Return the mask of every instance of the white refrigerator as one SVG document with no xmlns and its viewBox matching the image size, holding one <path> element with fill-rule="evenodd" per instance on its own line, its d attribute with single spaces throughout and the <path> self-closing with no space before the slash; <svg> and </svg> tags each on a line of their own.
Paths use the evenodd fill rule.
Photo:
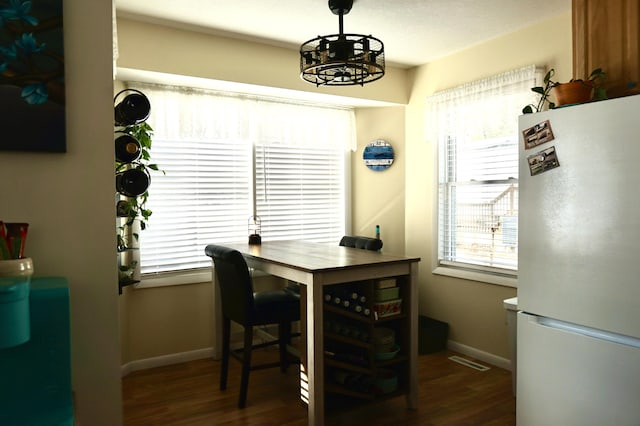
<svg viewBox="0 0 640 426">
<path fill-rule="evenodd" d="M 610 426 L 640 425 L 640 95 L 562 108 L 520 117 L 519 235 L 517 354 L 517 425 L 522 426 Z"/>
</svg>

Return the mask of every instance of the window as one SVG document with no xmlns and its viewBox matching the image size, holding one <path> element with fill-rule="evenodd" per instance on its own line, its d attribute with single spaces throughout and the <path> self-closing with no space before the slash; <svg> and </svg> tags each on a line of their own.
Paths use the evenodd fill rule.
<svg viewBox="0 0 640 426">
<path fill-rule="evenodd" d="M 354 140 L 354 118 L 352 110 L 240 95 L 226 94 L 198 89 L 171 87 L 136 83 L 129 85 L 144 92 L 151 102 L 152 110 L 149 123 L 154 129 L 152 159 L 165 174 L 155 173 L 152 177 L 148 207 L 153 212 L 144 231 L 140 233 L 140 255 L 141 271 L 147 279 L 152 274 L 191 270 L 210 266 L 210 259 L 203 254 L 206 244 L 248 240 L 248 222 L 256 201 L 256 213 L 261 219 L 263 240 L 302 239 L 320 242 L 337 242 L 346 230 L 346 159 Z"/>
<path fill-rule="evenodd" d="M 518 158 L 518 118 L 523 107 L 532 102 L 535 96 L 531 90 L 541 73 L 531 66 L 440 92 L 428 98 L 426 123 L 437 143 L 438 155 L 437 272 L 460 276 L 469 271 L 505 277 L 515 277 L 517 273 Z"/>
</svg>

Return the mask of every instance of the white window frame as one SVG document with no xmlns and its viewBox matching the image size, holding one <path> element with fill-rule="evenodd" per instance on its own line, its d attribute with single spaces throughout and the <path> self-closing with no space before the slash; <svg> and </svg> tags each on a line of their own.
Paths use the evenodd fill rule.
<svg viewBox="0 0 640 426">
<path fill-rule="evenodd" d="M 303 102 L 294 102 L 284 99 L 246 94 L 215 92 L 215 95 L 223 96 L 244 97 L 253 101 L 259 100 L 284 104 L 289 107 L 304 106 L 309 106 L 333 110 L 347 110 L 351 116 L 351 132 L 345 138 L 346 142 L 342 148 L 343 156 L 343 172 L 342 181 L 344 186 L 342 190 L 344 199 L 342 203 L 344 217 L 343 220 L 344 226 L 339 235 L 347 234 L 350 229 L 350 215 L 351 195 L 350 191 L 351 159 L 351 154 L 355 144 L 355 120 L 352 108 L 341 106 Z M 149 274 L 142 274 L 140 283 L 134 287 L 143 288 L 210 282 L 212 278 L 212 271 L 210 267 Z M 146 84 L 142 83 L 128 83 L 128 85 L 144 91 Z M 260 145 L 261 141 L 253 140 L 253 151 L 255 156 L 255 146 Z M 307 141 L 305 148 L 313 148 L 312 142 Z M 153 197 L 153 181 L 149 191 Z M 251 214 L 251 210 L 247 210 L 247 220 Z M 253 185 L 249 190 L 255 190 L 257 186 Z M 271 134 L 264 137 L 269 141 Z M 152 118 L 148 121 L 154 127 Z M 325 140 L 321 142 L 326 144 L 330 142 Z M 307 138 L 313 141 L 315 137 Z M 255 179 L 255 169 L 252 177 Z M 163 165 L 159 164 L 161 170 Z M 244 234 L 244 238 L 249 237 Z"/>
<path fill-rule="evenodd" d="M 425 120 L 427 138 L 432 141 L 433 154 L 435 159 L 433 200 L 434 212 L 433 216 L 432 265 L 432 270 L 434 274 L 475 281 L 511 287 L 517 287 L 517 270 L 506 269 L 445 260 L 440 258 L 440 169 L 441 163 L 440 140 L 441 136 L 438 131 L 438 120 L 434 113 L 435 109 L 429 106 L 429 102 L 437 102 L 456 91 L 460 92 L 474 85 L 481 87 L 491 86 L 501 79 L 512 77 L 518 79 L 524 75 L 528 76 L 528 88 L 536 86 L 541 81 L 543 70 L 534 66 L 531 66 L 512 71 L 474 82 L 435 94 L 427 100 L 427 114 Z M 527 90 L 525 97 L 520 108 L 535 100 L 535 95 Z M 520 109 L 515 109 L 514 114 L 515 129 L 517 129 L 517 118 L 520 114 Z M 505 179 L 503 183 L 517 183 L 517 173 L 514 179 Z M 517 143 L 520 143 L 520 138 L 516 131 Z"/>
</svg>

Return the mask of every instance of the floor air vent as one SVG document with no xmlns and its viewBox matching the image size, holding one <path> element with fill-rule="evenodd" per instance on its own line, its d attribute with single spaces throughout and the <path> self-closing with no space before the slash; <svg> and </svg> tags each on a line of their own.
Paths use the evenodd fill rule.
<svg viewBox="0 0 640 426">
<path fill-rule="evenodd" d="M 470 360 L 457 356 L 453 356 L 449 357 L 449 359 L 457 363 L 461 364 L 479 371 L 486 371 L 490 369 L 490 367 L 485 366 Z"/>
</svg>

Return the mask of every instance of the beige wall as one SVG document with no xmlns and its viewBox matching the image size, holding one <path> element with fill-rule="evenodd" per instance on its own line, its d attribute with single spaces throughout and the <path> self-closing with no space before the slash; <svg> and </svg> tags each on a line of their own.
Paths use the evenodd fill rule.
<svg viewBox="0 0 640 426">
<path fill-rule="evenodd" d="M 31 224 L 25 253 L 34 259 L 35 276 L 64 276 L 70 284 L 72 363 L 72 384 L 75 395 L 76 417 L 80 425 L 121 425 L 120 352 L 117 309 L 117 284 L 114 228 L 113 127 L 113 107 L 111 2 L 64 0 L 64 38 L 66 78 L 67 152 L 63 154 L 0 152 L 0 218 L 5 221 L 23 221 Z"/>
<path fill-rule="evenodd" d="M 436 164 L 433 153 L 432 141 L 424 140 L 424 124 L 425 98 L 434 92 L 531 64 L 555 68 L 559 80 L 570 79 L 572 72 L 571 17 L 567 14 L 469 49 L 412 70 L 413 90 L 407 112 L 407 119 L 406 228 L 406 248 L 408 253 L 421 256 L 420 273 L 420 312 L 427 315 L 449 323 L 451 340 L 500 357 L 508 358 L 508 351 L 503 300 L 516 295 L 516 289 L 441 276 L 432 274 L 433 239 L 437 236 L 432 226 L 433 221 L 436 184 L 434 175 Z"/>
<path fill-rule="evenodd" d="M 406 70 L 388 67 L 385 77 L 374 84 L 363 87 L 329 88 L 318 89 L 307 83 L 302 82 L 298 75 L 298 51 L 262 45 L 257 50 L 255 44 L 123 19 L 118 19 L 119 52 L 118 67 L 222 80 L 311 92 L 324 93 L 402 104 L 408 103 L 409 93 L 406 87 Z M 352 190 L 356 207 L 353 213 L 353 232 L 364 235 L 373 235 L 375 224 L 381 225 L 386 251 L 404 252 L 404 159 L 404 106 L 358 110 L 358 123 L 372 121 L 370 126 L 358 128 L 358 150 L 354 153 Z M 121 360 L 123 364 L 138 360 L 211 347 L 212 341 L 212 327 L 211 286 L 207 283 L 147 289 L 126 288 L 120 302 L 120 311 L 122 346 Z M 397 160 L 389 170 L 379 173 L 370 172 L 361 161 L 363 145 L 378 137 L 388 139 L 396 150 Z M 266 64 L 259 73 L 255 72 L 255 63 Z"/>
<path fill-rule="evenodd" d="M 298 55 L 297 51 L 264 46 L 257 49 L 252 44 L 126 20 L 119 20 L 120 54 L 118 65 L 122 67 L 179 74 L 315 92 L 324 91 L 335 94 L 392 102 L 400 105 L 380 108 L 361 108 L 356 111 L 358 138 L 352 161 L 352 233 L 373 236 L 375 224 L 381 225 L 384 250 L 388 252 L 403 252 L 420 257 L 420 313 L 448 322 L 451 327 L 450 339 L 499 357 L 508 358 L 505 318 L 502 300 L 516 295 L 515 289 L 431 275 L 432 239 L 432 215 L 434 163 L 431 144 L 423 139 L 424 98 L 436 91 L 529 64 L 554 66 L 560 80 L 571 76 L 571 20 L 568 14 L 527 29 L 505 36 L 410 71 L 391 68 L 383 79 L 364 88 L 318 89 L 300 81 L 297 73 Z M 123 363 L 183 351 L 195 350 L 210 346 L 210 288 L 208 284 L 141 290 L 127 289 L 125 300 L 121 301 L 122 316 L 128 323 L 123 330 Z M 387 139 L 394 148 L 396 156 L 393 166 L 383 172 L 372 172 L 362 163 L 362 150 L 367 143 L 378 138 Z M 252 63 L 270 64 L 259 73 L 254 73 Z M 203 310 L 195 313 L 193 305 Z"/>
<path fill-rule="evenodd" d="M 372 108 L 361 108 L 356 111 L 357 131 L 357 149 L 352 156 L 352 188 L 352 234 L 374 237 L 375 233 L 375 225 L 380 225 L 383 244 L 383 252 L 392 253 L 404 253 L 405 203 L 404 181 L 406 160 L 405 139 L 405 105 L 396 107 Z M 395 157 L 392 166 L 383 171 L 372 171 L 365 166 L 362 158 L 364 147 L 374 139 L 384 139 L 392 145 Z"/>
<path fill-rule="evenodd" d="M 124 19 L 118 19 L 119 52 L 118 67 L 122 67 L 235 82 L 309 92 L 322 93 L 403 104 L 408 103 L 409 93 L 406 86 L 406 70 L 387 66 L 385 77 L 372 85 L 336 88 L 318 88 L 301 80 L 299 76 L 299 55 L 298 51 L 208 35 L 203 33 L 192 32 Z"/>
<path fill-rule="evenodd" d="M 211 325 L 213 321 L 212 296 L 211 283 L 201 284 L 163 287 L 141 290 L 127 289 L 126 296 L 121 298 L 126 300 L 128 317 L 127 332 L 127 337 L 122 346 L 127 348 L 127 358 L 122 360 L 126 362 L 156 357 L 162 355 L 184 352 L 211 347 L 213 342 L 212 329 Z"/>
<path fill-rule="evenodd" d="M 121 299 L 122 343 L 122 364 L 168 355 L 191 352 L 195 350 L 212 348 L 213 342 L 213 299 L 211 283 L 207 283 L 139 289 L 125 288 Z M 255 279 L 254 284 L 257 291 L 283 285 L 282 280 L 267 276 L 262 276 Z M 234 326 L 231 331 L 235 332 L 242 329 Z"/>
</svg>

